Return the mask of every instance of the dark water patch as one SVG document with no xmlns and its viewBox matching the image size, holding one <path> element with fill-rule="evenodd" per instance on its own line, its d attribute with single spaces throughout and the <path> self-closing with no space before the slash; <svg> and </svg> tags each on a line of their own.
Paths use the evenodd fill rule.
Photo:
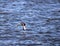
<svg viewBox="0 0 60 46">
<path fill-rule="evenodd" d="M 10 14 L 12 13 L 7 12 L 0 12 L 0 14 L 7 14 L 5 15 Z"/>
<path fill-rule="evenodd" d="M 59 29 L 57 32 L 59 32 L 60 33 Z"/>
<path fill-rule="evenodd" d="M 52 37 L 49 35 L 43 35 L 46 37 Z"/>
<path fill-rule="evenodd" d="M 35 1 L 37 0 L 30 0 L 29 3 L 30 1 L 35 3 L 36 4 L 42 4 L 40 3 L 45 4 L 49 4 L 58 3 L 58 1 L 56 0 L 51 1 L 53 0 L 42 0 L 44 1 L 40 0 Z"/>
<path fill-rule="evenodd" d="M 60 0 L 57 1 L 60 3 Z"/>
<path fill-rule="evenodd" d="M 51 18 L 53 19 L 49 19 L 45 20 L 48 22 L 56 20 L 54 21 L 56 21 L 60 20 L 60 18 Z"/>
<path fill-rule="evenodd" d="M 58 42 L 59 44 L 60 40 L 59 38 L 48 38 L 47 40 L 54 42 L 54 43 L 57 42 Z"/>
<path fill-rule="evenodd" d="M 43 44 L 23 44 L 17 43 L 15 44 L 9 44 L 13 46 L 15 45 L 18 46 L 41 46 Z"/>
<path fill-rule="evenodd" d="M 52 34 L 54 32 L 48 31 L 44 33 L 48 34 Z"/>
<path fill-rule="evenodd" d="M 43 32 L 37 32 L 40 34 L 46 34 Z"/>
<path fill-rule="evenodd" d="M 17 38 L 15 37 L 13 37 L 11 36 L 12 37 L 8 36 L 7 37 L 5 36 L 6 37 L 2 36 L 4 37 L 0 36 L 0 40 L 12 40 Z"/>
<path fill-rule="evenodd" d="M 60 28 L 58 27 L 56 27 L 56 30 L 60 30 Z"/>
</svg>

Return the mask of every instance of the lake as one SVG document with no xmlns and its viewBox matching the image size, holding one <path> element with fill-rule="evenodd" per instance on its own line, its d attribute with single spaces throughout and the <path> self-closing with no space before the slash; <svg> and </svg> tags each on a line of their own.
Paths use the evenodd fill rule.
<svg viewBox="0 0 60 46">
<path fill-rule="evenodd" d="M 60 0 L 0 0 L 0 46 L 60 46 Z M 22 22 L 26 23 L 26 28 L 29 30 L 23 30 L 23 27 L 19 24 Z"/>
</svg>

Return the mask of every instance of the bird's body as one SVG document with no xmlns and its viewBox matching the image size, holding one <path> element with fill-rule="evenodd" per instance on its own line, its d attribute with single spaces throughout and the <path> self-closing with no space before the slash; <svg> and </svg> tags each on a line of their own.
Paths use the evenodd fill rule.
<svg viewBox="0 0 60 46">
<path fill-rule="evenodd" d="M 23 26 L 23 30 L 26 30 L 26 26 Z"/>
</svg>

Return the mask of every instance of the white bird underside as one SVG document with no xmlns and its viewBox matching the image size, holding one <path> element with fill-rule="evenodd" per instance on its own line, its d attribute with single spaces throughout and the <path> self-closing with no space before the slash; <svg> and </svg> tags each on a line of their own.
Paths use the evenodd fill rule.
<svg viewBox="0 0 60 46">
<path fill-rule="evenodd" d="M 26 30 L 26 26 L 23 26 L 23 30 Z"/>
</svg>

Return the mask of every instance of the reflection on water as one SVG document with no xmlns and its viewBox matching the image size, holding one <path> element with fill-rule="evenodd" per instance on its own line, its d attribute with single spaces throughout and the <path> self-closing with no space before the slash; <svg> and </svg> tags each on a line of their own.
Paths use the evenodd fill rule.
<svg viewBox="0 0 60 46">
<path fill-rule="evenodd" d="M 60 46 L 60 27 L 59 29 L 60 25 L 60 4 L 59 0 L 52 0 L 54 1 L 50 0 L 16 0 L 18 1 L 14 0 L 1 0 L 0 3 L 0 46 Z M 26 23 L 27 25 L 25 26 L 29 29 L 25 31 L 22 29 L 22 26 L 17 26 L 17 23 L 18 25 L 21 21 L 22 23 L 22 21 Z"/>
</svg>

